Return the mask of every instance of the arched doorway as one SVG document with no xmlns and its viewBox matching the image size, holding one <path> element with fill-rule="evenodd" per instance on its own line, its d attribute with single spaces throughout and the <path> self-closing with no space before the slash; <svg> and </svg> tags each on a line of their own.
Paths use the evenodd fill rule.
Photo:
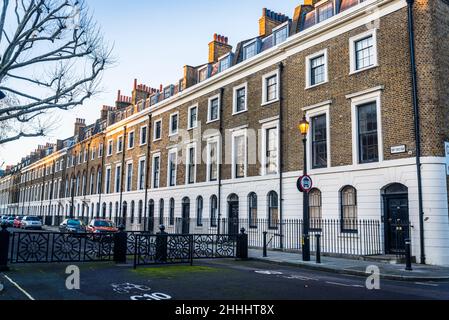
<svg viewBox="0 0 449 320">
<path fill-rule="evenodd" d="M 235 194 L 231 194 L 228 198 L 228 233 L 232 235 L 237 235 L 239 231 L 239 197 Z"/>
<path fill-rule="evenodd" d="M 154 215 L 155 205 L 154 200 L 151 199 L 149 202 L 148 207 L 148 213 L 149 211 L 148 220 L 148 229 L 150 233 L 154 233 Z"/>
<path fill-rule="evenodd" d="M 385 254 L 400 254 L 405 252 L 405 240 L 410 237 L 409 222 L 408 187 L 398 183 L 393 183 L 383 188 L 381 192 L 382 192 L 384 211 L 385 245 Z"/>
<path fill-rule="evenodd" d="M 184 197 L 182 201 L 182 234 L 189 234 L 190 232 L 190 200 L 188 197 Z"/>
<path fill-rule="evenodd" d="M 121 223 L 125 228 L 126 231 L 127 215 L 127 202 L 125 201 L 123 202 L 122 211 L 122 216 Z"/>
</svg>

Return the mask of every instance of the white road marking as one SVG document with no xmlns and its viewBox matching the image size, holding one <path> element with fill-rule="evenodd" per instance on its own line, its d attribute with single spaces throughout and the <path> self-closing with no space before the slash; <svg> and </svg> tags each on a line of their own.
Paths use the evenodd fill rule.
<svg viewBox="0 0 449 320">
<path fill-rule="evenodd" d="M 328 281 L 325 283 L 329 284 L 341 286 L 348 287 L 363 288 L 363 286 L 361 285 L 351 285 L 345 284 L 334 282 L 328 282 Z"/>
<path fill-rule="evenodd" d="M 426 286 L 438 287 L 440 285 L 432 283 L 414 282 L 416 283 L 414 284 Z"/>
<path fill-rule="evenodd" d="M 22 288 L 14 281 L 6 275 L 3 274 L 4 277 L 10 282 L 26 296 L 31 300 L 35 300 L 29 293 Z"/>
</svg>

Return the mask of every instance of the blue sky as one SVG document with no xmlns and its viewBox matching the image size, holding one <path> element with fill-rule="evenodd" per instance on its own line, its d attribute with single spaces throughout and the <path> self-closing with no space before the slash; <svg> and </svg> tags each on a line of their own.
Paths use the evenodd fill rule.
<svg viewBox="0 0 449 320">
<path fill-rule="evenodd" d="M 124 94 L 129 95 L 135 77 L 141 83 L 154 87 L 174 83 L 182 77 L 182 69 L 185 64 L 198 65 L 207 61 L 208 45 L 215 32 L 229 37 L 230 44 L 234 46 L 240 41 L 258 35 L 258 21 L 264 7 L 280 12 L 292 17 L 294 8 L 304 1 L 270 0 L 229 0 L 217 1 L 195 0 L 186 1 L 168 0 L 161 1 L 127 0 L 86 0 L 103 31 L 106 40 L 115 47 L 113 53 L 117 61 L 114 67 L 104 72 L 101 93 L 80 107 L 60 114 L 61 120 L 48 137 L 22 140 L 0 147 L 0 164 L 14 164 L 40 144 L 47 142 L 53 142 L 58 138 L 65 138 L 73 135 L 73 123 L 76 118 L 85 118 L 88 124 L 94 121 L 99 117 L 101 105 L 113 105 L 118 89 L 121 89 Z"/>
</svg>

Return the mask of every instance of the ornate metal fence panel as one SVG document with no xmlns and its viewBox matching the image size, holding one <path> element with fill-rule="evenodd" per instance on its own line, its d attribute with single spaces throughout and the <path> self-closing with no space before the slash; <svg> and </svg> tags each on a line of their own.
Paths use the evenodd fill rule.
<svg viewBox="0 0 449 320">
<path fill-rule="evenodd" d="M 114 243 L 112 234 L 87 234 L 77 235 L 68 233 L 44 232 L 20 232 L 18 233 L 12 233 L 10 244 L 10 262 L 14 264 L 25 263 L 71 262 L 107 261 L 111 261 L 113 257 L 113 249 Z"/>
<path fill-rule="evenodd" d="M 142 233 L 134 235 L 135 243 L 135 256 L 134 265 L 170 264 L 185 263 L 193 263 L 193 259 L 233 258 L 236 257 L 236 245 L 237 237 L 233 235 L 211 235 L 213 234 L 198 235 L 160 234 L 156 235 Z"/>
</svg>

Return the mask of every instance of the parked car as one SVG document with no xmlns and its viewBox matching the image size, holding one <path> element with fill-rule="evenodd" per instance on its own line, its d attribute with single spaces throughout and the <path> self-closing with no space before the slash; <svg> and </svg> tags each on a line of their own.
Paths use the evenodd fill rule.
<svg viewBox="0 0 449 320">
<path fill-rule="evenodd" d="M 13 227 L 16 228 L 21 228 L 23 217 L 24 216 L 16 216 L 15 220 L 14 218 Z"/>
<path fill-rule="evenodd" d="M 9 217 L 5 215 L 3 216 L 1 216 L 0 219 L 0 225 L 1 225 L 7 221 Z"/>
<path fill-rule="evenodd" d="M 42 225 L 43 227 L 42 221 L 37 217 L 31 216 L 27 216 L 23 218 L 21 222 L 21 228 L 26 230 L 27 229 L 31 229 L 42 230 Z"/>
<path fill-rule="evenodd" d="M 65 219 L 59 226 L 59 230 L 61 233 L 65 233 L 82 234 L 86 233 L 86 227 L 82 221 L 78 219 Z"/>
<path fill-rule="evenodd" d="M 87 232 L 92 233 L 114 233 L 118 232 L 118 229 L 112 221 L 104 219 L 93 219 L 89 224 L 87 227 Z"/>
<path fill-rule="evenodd" d="M 13 227 L 14 225 L 15 217 L 13 216 L 9 216 L 11 217 L 8 217 L 6 221 L 6 225 L 9 227 Z"/>
</svg>

